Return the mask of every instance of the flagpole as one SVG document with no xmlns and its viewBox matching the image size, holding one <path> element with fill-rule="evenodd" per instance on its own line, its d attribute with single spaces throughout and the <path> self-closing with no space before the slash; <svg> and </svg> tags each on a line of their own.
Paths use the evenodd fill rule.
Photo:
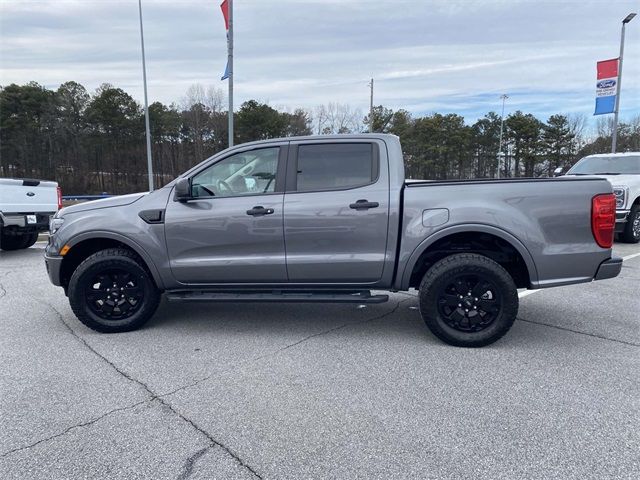
<svg viewBox="0 0 640 480">
<path fill-rule="evenodd" d="M 140 31 L 141 40 L 142 60 L 143 78 L 144 100 L 145 125 L 148 174 L 149 191 L 153 191 L 154 189 L 153 169 L 151 147 L 150 123 L 149 118 L 147 87 L 146 68 L 144 42 L 142 14 L 141 0 L 139 0 L 139 9 Z"/>
<path fill-rule="evenodd" d="M 233 61 L 233 0 L 228 0 L 228 77 L 228 98 L 229 102 L 228 113 L 228 146 L 232 147 L 234 143 L 234 126 L 233 93 L 233 80 L 234 76 Z"/>
</svg>

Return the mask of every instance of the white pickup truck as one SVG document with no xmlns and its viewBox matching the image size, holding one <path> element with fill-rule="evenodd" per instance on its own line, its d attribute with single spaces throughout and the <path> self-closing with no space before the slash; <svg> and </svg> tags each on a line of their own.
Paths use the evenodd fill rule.
<svg viewBox="0 0 640 480">
<path fill-rule="evenodd" d="M 581 159 L 565 174 L 569 176 L 578 175 L 592 175 L 606 178 L 612 185 L 616 200 L 616 226 L 615 231 L 618 235 L 620 241 L 628 243 L 640 243 L 640 152 L 626 152 L 624 153 L 591 155 Z"/>
<path fill-rule="evenodd" d="M 62 206 L 61 190 L 56 182 L 27 179 L 16 179 L 0 178 L 0 250 L 15 250 L 27 248 L 35 243 L 39 233 L 48 230 L 50 217 L 54 215 Z"/>
</svg>

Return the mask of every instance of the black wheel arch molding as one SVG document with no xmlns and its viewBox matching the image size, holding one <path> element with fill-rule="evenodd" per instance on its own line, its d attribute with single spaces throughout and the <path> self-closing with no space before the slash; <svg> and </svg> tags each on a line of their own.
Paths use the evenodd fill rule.
<svg viewBox="0 0 640 480">
<path fill-rule="evenodd" d="M 537 269 L 532 255 L 521 241 L 512 234 L 500 228 L 485 224 L 473 224 L 467 223 L 465 224 L 453 225 L 442 229 L 424 239 L 413 251 L 405 263 L 401 275 L 399 270 L 394 287 L 399 290 L 407 290 L 410 288 L 411 276 L 422 255 L 433 245 L 440 240 L 452 235 L 464 233 L 467 234 L 488 234 L 500 238 L 512 246 L 521 256 L 525 264 L 529 279 L 529 287 L 536 288 L 539 278 Z"/>
<path fill-rule="evenodd" d="M 128 248 L 140 257 L 149 271 L 158 289 L 165 290 L 165 282 L 159 270 L 149 254 L 136 242 L 130 238 L 116 232 L 93 230 L 92 231 L 78 234 L 67 240 L 64 244 L 69 246 L 71 252 L 74 246 L 87 241 L 104 239 L 117 242 Z"/>
</svg>

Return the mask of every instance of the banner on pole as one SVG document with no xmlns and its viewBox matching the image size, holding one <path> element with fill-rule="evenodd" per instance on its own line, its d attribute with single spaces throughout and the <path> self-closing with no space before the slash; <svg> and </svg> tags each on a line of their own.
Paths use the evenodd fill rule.
<svg viewBox="0 0 640 480">
<path fill-rule="evenodd" d="M 614 113 L 615 109 L 616 97 L 618 78 L 618 66 L 619 58 L 597 62 L 596 102 L 594 115 L 599 115 L 603 114 Z"/>
<path fill-rule="evenodd" d="M 224 0 L 220 5 L 221 10 L 224 18 L 226 33 L 227 31 L 227 43 L 229 40 L 229 9 L 228 0 Z M 230 75 L 229 68 L 229 64 L 227 60 L 227 62 L 224 73 L 220 80 L 228 79 Z"/>
</svg>

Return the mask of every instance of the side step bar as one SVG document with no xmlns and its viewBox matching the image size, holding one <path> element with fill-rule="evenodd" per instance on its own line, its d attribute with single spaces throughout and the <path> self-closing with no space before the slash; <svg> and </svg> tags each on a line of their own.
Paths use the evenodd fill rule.
<svg viewBox="0 0 640 480">
<path fill-rule="evenodd" d="M 344 292 L 334 291 L 303 292 L 274 290 L 276 291 L 244 292 L 183 291 L 170 291 L 165 295 L 170 302 L 186 301 L 205 302 L 271 302 L 294 303 L 349 303 L 368 304 L 383 303 L 388 301 L 389 295 L 372 295 L 370 291 L 348 291 Z"/>
</svg>

